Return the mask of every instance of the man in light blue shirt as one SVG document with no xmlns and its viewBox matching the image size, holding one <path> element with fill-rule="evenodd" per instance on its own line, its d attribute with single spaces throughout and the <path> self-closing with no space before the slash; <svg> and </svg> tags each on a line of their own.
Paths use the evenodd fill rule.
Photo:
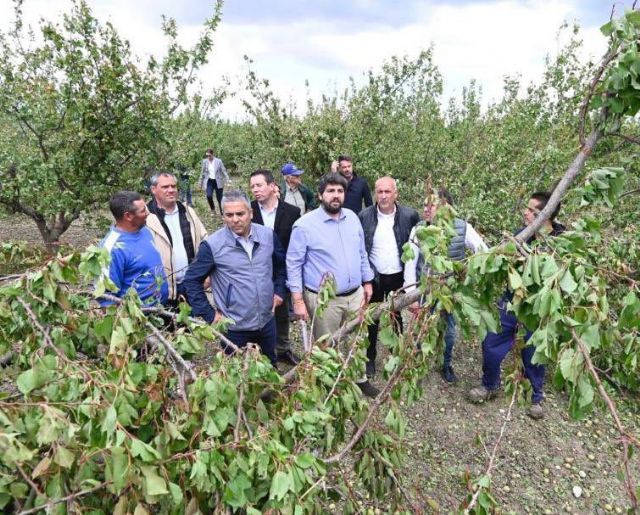
<svg viewBox="0 0 640 515">
<path fill-rule="evenodd" d="M 358 218 L 352 211 L 343 208 L 345 191 L 348 185 L 346 179 L 337 173 L 328 173 L 321 178 L 318 189 L 321 206 L 303 216 L 294 224 L 287 254 L 287 285 L 291 292 L 296 318 L 305 320 L 315 311 L 317 304 L 317 294 L 325 281 L 331 279 L 335 284 L 336 298 L 331 301 L 321 317 L 316 316 L 313 326 L 313 335 L 316 339 L 325 334 L 335 332 L 369 302 L 374 274 L 370 266 L 365 247 L 363 230 Z M 366 380 L 358 384 L 365 395 L 375 397 L 379 391 Z"/>
</svg>

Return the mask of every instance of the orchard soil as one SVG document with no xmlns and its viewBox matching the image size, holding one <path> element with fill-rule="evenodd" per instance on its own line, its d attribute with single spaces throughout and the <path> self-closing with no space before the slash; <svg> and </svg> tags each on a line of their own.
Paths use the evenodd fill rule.
<svg viewBox="0 0 640 515">
<path fill-rule="evenodd" d="M 491 491 L 497 502 L 497 513 L 576 513 L 585 514 L 624 513 L 629 504 L 623 484 L 619 479 L 621 451 L 614 425 L 608 412 L 601 404 L 586 420 L 576 421 L 568 416 L 568 400 L 565 393 L 554 391 L 549 380 L 546 385 L 545 418 L 537 422 L 526 416 L 526 405 L 515 405 L 496 456 Z M 437 369 L 432 370 L 423 382 L 424 396 L 413 405 L 403 407 L 408 423 L 404 443 L 406 454 L 399 480 L 413 508 L 407 503 L 406 508 L 421 513 L 456 513 L 470 492 L 468 478 L 479 478 L 484 473 L 509 408 L 510 397 L 505 394 L 485 404 L 475 405 L 467 401 L 466 393 L 480 381 L 481 357 L 478 343 L 459 341 L 454 350 L 454 366 L 459 382 L 452 385 L 444 383 Z M 0 215 L 0 242 L 25 241 L 30 245 L 41 245 L 41 238 L 34 223 L 26 217 Z M 63 243 L 79 249 L 99 241 L 105 231 L 77 220 L 63 236 Z M 623 393 L 613 394 L 624 424 L 637 434 L 640 427 L 640 410 L 636 399 L 630 399 Z M 362 497 L 362 513 L 386 513 L 389 508 L 386 504 Z M 208 214 L 201 218 L 209 230 L 221 225 L 220 217 Z M 640 479 L 637 460 L 634 456 L 632 472 L 636 481 Z M 515 361 L 509 356 L 504 366 L 512 370 Z M 381 354 L 376 369 L 382 370 L 385 356 Z M 198 211 L 205 213 L 204 203 L 197 199 Z M 382 378 L 376 378 L 373 383 L 382 388 Z M 575 497 L 575 486 L 581 487 L 581 496 Z"/>
</svg>

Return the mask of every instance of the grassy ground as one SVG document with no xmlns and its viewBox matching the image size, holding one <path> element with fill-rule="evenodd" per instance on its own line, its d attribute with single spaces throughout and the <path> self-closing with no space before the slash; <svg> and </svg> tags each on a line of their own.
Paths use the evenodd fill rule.
<svg viewBox="0 0 640 515">
<path fill-rule="evenodd" d="M 585 421 L 575 421 L 568 418 L 567 396 L 546 386 L 545 420 L 533 421 L 526 416 L 526 406 L 515 405 L 496 455 L 492 492 L 498 502 L 499 513 L 582 513 L 621 513 L 629 504 L 622 484 L 616 476 L 620 469 L 621 450 L 611 418 L 604 409 L 599 408 Z M 416 509 L 429 513 L 447 513 L 456 511 L 469 492 L 464 475 L 476 478 L 484 473 L 509 408 L 510 398 L 504 395 L 484 405 L 473 405 L 466 400 L 466 392 L 478 383 L 480 375 L 480 353 L 477 344 L 459 342 L 454 351 L 454 365 L 460 381 L 454 385 L 446 385 L 435 370 L 425 379 L 423 399 L 404 410 L 409 423 L 405 440 L 406 458 L 400 477 L 400 483 Z M 21 240 L 37 245 L 40 241 L 36 226 L 25 217 L 0 217 L 0 241 Z M 64 242 L 80 247 L 97 241 L 105 233 L 77 221 L 64 236 Z M 640 426 L 640 409 L 637 399 L 616 398 L 624 423 L 637 433 Z M 197 193 L 197 205 L 205 225 L 210 231 L 221 225 L 220 217 L 209 214 L 201 195 Z M 363 498 L 363 508 L 387 512 L 387 505 Z M 636 479 L 640 479 L 638 460 L 635 456 L 631 463 Z M 577 485 L 583 490 L 578 498 L 573 492 Z M 514 366 L 508 358 L 505 366 Z M 383 365 L 381 360 L 376 367 L 381 370 Z M 375 383 L 382 385 L 380 378 Z"/>
</svg>

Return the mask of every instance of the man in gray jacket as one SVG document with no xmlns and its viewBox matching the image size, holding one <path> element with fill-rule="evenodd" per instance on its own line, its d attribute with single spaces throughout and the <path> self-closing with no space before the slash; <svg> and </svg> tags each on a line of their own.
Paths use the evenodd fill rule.
<svg viewBox="0 0 640 515">
<path fill-rule="evenodd" d="M 258 343 L 263 352 L 276 367 L 275 343 L 276 339 L 275 308 L 281 304 L 285 295 L 285 251 L 271 228 L 251 223 L 252 211 L 249 199 L 243 192 L 233 191 L 224 195 L 222 199 L 223 218 L 225 226 L 211 235 L 201 244 L 194 262 L 190 265 L 183 282 L 194 315 L 204 318 L 210 324 L 224 317 L 234 320 L 225 336 L 240 348 L 250 342 Z M 210 305 L 202 284 L 207 277 L 211 278 L 215 308 Z"/>
<path fill-rule="evenodd" d="M 221 159 L 214 155 L 213 149 L 208 149 L 202 162 L 201 178 L 200 181 L 202 189 L 206 191 L 207 200 L 212 213 L 215 213 L 215 206 L 213 200 L 213 192 L 215 191 L 218 204 L 222 215 L 222 210 L 221 201 L 225 184 L 229 179 L 227 171 Z"/>
</svg>

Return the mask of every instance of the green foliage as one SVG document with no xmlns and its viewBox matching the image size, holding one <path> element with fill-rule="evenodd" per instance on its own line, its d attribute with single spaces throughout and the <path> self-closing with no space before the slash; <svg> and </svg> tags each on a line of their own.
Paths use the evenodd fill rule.
<svg viewBox="0 0 640 515">
<path fill-rule="evenodd" d="M 334 468 L 345 465 L 327 458 L 340 450 L 369 416 L 369 407 L 354 382 L 365 361 L 366 340 L 359 330 L 347 361 L 336 349 L 315 347 L 288 385 L 254 346 L 231 357 L 211 346 L 212 328 L 180 315 L 185 325 L 164 335 L 182 355 L 202 359 L 205 345 L 209 352 L 194 381 L 186 387 L 187 401 L 179 394 L 181 387 L 165 356 L 165 349 L 147 338 L 149 321 L 155 323 L 153 308 L 143 308 L 132 290 L 117 304 L 101 310 L 93 298 L 101 289 L 101 271 L 109 262 L 104 250 L 92 248 L 83 254 L 52 259 L 44 268 L 0 285 L 0 342 L 11 342 L 17 357 L 11 378 L 15 393 L 0 392 L 0 483 L 0 502 L 6 509 L 27 509 L 73 494 L 83 494 L 72 500 L 73 509 L 104 513 L 144 510 L 166 513 L 223 512 L 227 509 L 266 510 L 301 510 L 306 513 L 323 513 L 323 502 L 349 490 L 343 477 L 331 489 L 325 486 Z M 392 478 L 399 461 L 405 424 L 396 406 L 419 397 L 418 374 L 426 373 L 426 353 L 416 353 L 411 339 L 387 338 L 386 323 L 382 323 L 382 339 L 391 349 L 389 373 L 396 378 L 390 397 L 392 405 L 380 426 L 366 427 L 361 438 L 350 444 L 358 457 L 352 468 L 370 494 L 396 507 L 400 499 Z M 29 495 L 34 484 L 39 492 Z"/>
<path fill-rule="evenodd" d="M 206 21 L 204 31 L 193 49 L 186 50 L 177 45 L 175 22 L 166 19 L 163 29 L 169 40 L 169 50 L 161 63 L 152 58 L 144 68 L 131 55 L 128 41 L 121 39 L 112 24 L 101 25 L 83 0 L 75 0 L 70 13 L 64 15 L 62 24 L 41 21 L 39 45 L 29 38 L 22 26 L 21 2 L 17 1 L 15 26 L 10 32 L 0 34 L 0 178 L 3 185 L 0 201 L 9 211 L 23 213 L 35 220 L 45 242 L 53 246 L 59 237 L 80 214 L 97 205 L 103 206 L 115 190 L 122 189 L 138 189 L 142 182 L 141 169 L 164 162 L 156 156 L 164 142 L 174 147 L 169 129 L 172 112 L 189 101 L 188 89 L 195 79 L 192 73 L 204 63 L 212 45 L 211 36 L 219 20 L 220 3 L 212 18 Z"/>
</svg>

